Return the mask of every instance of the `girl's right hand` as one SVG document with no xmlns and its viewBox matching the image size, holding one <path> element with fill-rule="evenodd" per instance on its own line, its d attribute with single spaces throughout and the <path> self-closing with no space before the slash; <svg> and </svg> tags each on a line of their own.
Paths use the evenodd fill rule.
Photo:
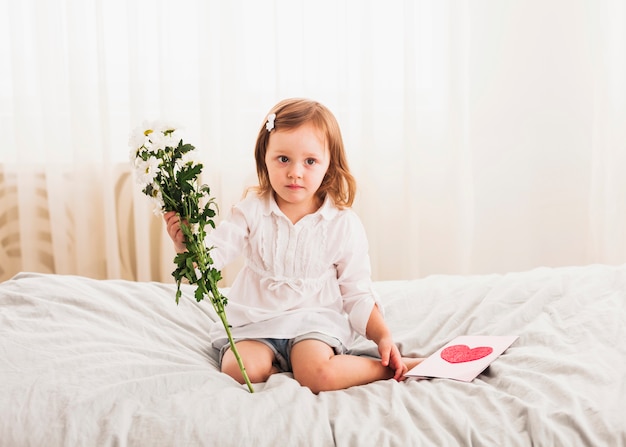
<svg viewBox="0 0 626 447">
<path fill-rule="evenodd" d="M 171 211 L 164 214 L 164 219 L 166 224 L 167 232 L 170 237 L 174 243 L 175 248 L 176 252 L 181 253 L 186 251 L 185 241 L 185 237 L 182 231 L 180 224 L 180 218 L 175 211 Z"/>
</svg>

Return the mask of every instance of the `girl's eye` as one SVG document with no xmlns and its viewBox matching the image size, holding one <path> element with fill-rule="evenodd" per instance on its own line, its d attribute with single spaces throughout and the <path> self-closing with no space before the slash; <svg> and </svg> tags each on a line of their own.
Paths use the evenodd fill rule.
<svg viewBox="0 0 626 447">
<path fill-rule="evenodd" d="M 307 159 L 306 159 L 305 163 L 308 165 L 314 165 L 316 162 L 316 160 L 311 158 Z"/>
<path fill-rule="evenodd" d="M 284 156 L 279 156 L 278 159 L 281 163 L 287 163 L 289 161 L 288 157 Z"/>
</svg>

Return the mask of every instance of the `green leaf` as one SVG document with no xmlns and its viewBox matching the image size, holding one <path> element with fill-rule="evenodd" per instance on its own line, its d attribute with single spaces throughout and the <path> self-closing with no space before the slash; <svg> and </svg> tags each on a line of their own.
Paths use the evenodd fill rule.
<svg viewBox="0 0 626 447">
<path fill-rule="evenodd" d="M 204 299 L 204 295 L 203 292 L 200 287 L 198 287 L 195 292 L 195 298 L 198 303 Z"/>
<path fill-rule="evenodd" d="M 194 269 L 194 263 L 192 258 L 190 257 L 189 256 L 186 260 L 186 265 L 187 269 L 193 271 Z"/>
<path fill-rule="evenodd" d="M 192 145 L 187 143 L 188 144 L 184 144 L 182 139 L 181 139 L 177 148 L 181 153 L 186 153 L 191 151 L 195 149 L 196 148 Z"/>
<path fill-rule="evenodd" d="M 178 175 L 178 182 L 189 182 L 196 179 L 200 174 L 202 170 L 202 164 L 196 164 L 194 165 L 187 165 L 181 169 Z"/>
</svg>

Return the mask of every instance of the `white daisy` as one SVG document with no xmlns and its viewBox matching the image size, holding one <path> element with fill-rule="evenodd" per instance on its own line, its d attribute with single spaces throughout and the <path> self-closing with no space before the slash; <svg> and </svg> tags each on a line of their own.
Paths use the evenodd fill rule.
<svg viewBox="0 0 626 447">
<path fill-rule="evenodd" d="M 137 159 L 136 168 L 137 177 L 136 178 L 138 183 L 144 187 L 153 182 L 159 171 L 160 160 L 154 156 L 150 156 L 147 160 Z"/>
<path fill-rule="evenodd" d="M 161 131 L 156 131 L 149 134 L 150 149 L 155 152 L 165 149 L 169 140 Z"/>
</svg>

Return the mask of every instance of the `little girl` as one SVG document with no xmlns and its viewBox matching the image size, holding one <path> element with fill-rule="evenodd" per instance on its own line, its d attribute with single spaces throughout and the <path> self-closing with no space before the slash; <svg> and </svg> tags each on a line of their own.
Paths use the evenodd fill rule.
<svg viewBox="0 0 626 447">
<path fill-rule="evenodd" d="M 349 171 L 339 126 L 333 114 L 320 103 L 304 99 L 288 99 L 277 104 L 270 112 L 257 137 L 255 155 L 259 186 L 232 209 L 231 213 L 207 238 L 215 268 L 220 269 L 243 253 L 246 261 L 229 291 L 227 313 L 233 336 L 249 377 L 253 383 L 264 382 L 273 373 L 290 371 L 298 382 L 315 392 L 341 389 L 382 379 L 401 379 L 408 369 L 418 363 L 418 359 L 402 358 L 383 317 L 371 280 L 367 238 L 361 222 L 351 208 L 356 190 L 355 180 Z M 241 383 L 243 379 L 221 323 L 217 322 L 211 330 L 212 345 L 220 351 L 221 370 Z M 381 360 L 345 354 L 356 332 L 377 343 Z M 178 252 L 186 250 L 179 217 L 171 212 L 164 215 L 168 232 Z"/>
</svg>

